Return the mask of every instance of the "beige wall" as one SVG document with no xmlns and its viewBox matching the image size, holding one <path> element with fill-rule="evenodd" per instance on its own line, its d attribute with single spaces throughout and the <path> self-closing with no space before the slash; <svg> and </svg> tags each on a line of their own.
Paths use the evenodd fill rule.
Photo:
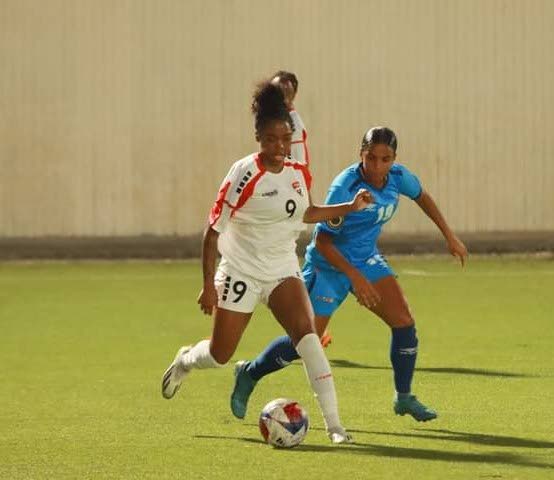
<svg viewBox="0 0 554 480">
<path fill-rule="evenodd" d="M 460 231 L 525 230 L 554 230 L 554 2 L 549 0 L 279 0 L 0 0 L 0 236 L 184 234 L 200 232 L 219 183 L 232 162 L 256 149 L 248 106 L 254 81 L 280 67 L 296 71 L 301 82 L 297 106 L 309 128 L 316 184 L 313 198 L 321 200 L 332 177 L 356 158 L 360 138 L 367 127 L 382 123 L 395 129 L 400 139 L 399 160 L 415 171 L 438 201 L 453 227 Z M 393 232 L 426 232 L 433 226 L 406 200 L 397 217 L 386 229 Z"/>
</svg>

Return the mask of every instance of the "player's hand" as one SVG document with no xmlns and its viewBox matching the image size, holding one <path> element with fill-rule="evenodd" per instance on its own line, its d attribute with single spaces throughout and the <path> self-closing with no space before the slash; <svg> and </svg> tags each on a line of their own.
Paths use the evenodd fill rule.
<svg viewBox="0 0 554 480">
<path fill-rule="evenodd" d="M 468 256 L 468 252 L 466 247 L 462 241 L 454 235 L 446 241 L 447 243 L 449 251 L 452 255 L 459 258 L 462 267 L 463 267 Z"/>
<path fill-rule="evenodd" d="M 369 309 L 375 307 L 381 300 L 380 295 L 370 281 L 365 278 L 361 273 L 357 272 L 350 277 L 353 292 L 358 302 L 359 303 Z"/>
<path fill-rule="evenodd" d="M 355 197 L 351 202 L 352 207 L 352 211 L 359 211 L 364 209 L 370 204 L 374 201 L 372 194 L 368 190 L 364 189 L 359 189 Z"/>
<path fill-rule="evenodd" d="M 218 298 L 217 292 L 214 286 L 213 285 L 209 286 L 204 286 L 199 295 L 197 301 L 203 313 L 207 315 L 212 315 L 213 309 L 217 306 Z"/>
</svg>

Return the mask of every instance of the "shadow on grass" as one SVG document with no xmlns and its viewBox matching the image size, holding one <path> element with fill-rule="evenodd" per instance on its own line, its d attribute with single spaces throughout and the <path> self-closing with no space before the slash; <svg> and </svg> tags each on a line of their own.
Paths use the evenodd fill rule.
<svg viewBox="0 0 554 480">
<path fill-rule="evenodd" d="M 493 435 L 482 433 L 456 432 L 452 430 L 436 429 L 427 429 L 418 431 L 427 433 L 407 434 L 406 436 L 445 440 L 452 440 L 458 442 L 474 443 L 480 445 L 493 445 L 499 447 L 543 448 L 554 448 L 554 442 L 548 442 L 544 440 L 533 440 L 532 438 L 510 437 L 502 435 Z M 389 435 L 385 432 L 370 432 L 380 435 Z M 426 432 L 432 432 L 439 435 L 431 435 Z"/>
<path fill-rule="evenodd" d="M 501 377 L 524 378 L 533 378 L 537 376 L 532 375 L 508 372 L 480 369 L 446 367 L 434 367 L 422 368 L 418 367 L 416 371 L 421 372 L 454 374 L 482 376 Z M 391 367 L 366 365 L 343 359 L 330 359 L 329 361 L 332 367 L 337 368 L 352 368 L 378 370 L 391 370 Z"/>
<path fill-rule="evenodd" d="M 230 436 L 212 435 L 194 435 L 193 438 L 207 439 L 222 440 L 235 440 L 258 444 L 266 445 L 266 442 L 262 440 L 249 437 L 234 437 Z"/>
<path fill-rule="evenodd" d="M 346 454 L 364 455 L 380 457 L 414 459 L 423 460 L 468 463 L 489 463 L 545 469 L 554 469 L 554 464 L 538 463 L 524 456 L 516 454 L 499 452 L 483 453 L 466 453 L 436 450 L 388 446 L 366 443 L 358 443 L 349 445 L 328 446 L 303 444 L 293 449 L 279 449 L 283 452 L 323 452 L 339 454 L 348 453 Z M 219 436 L 214 435 L 197 435 L 193 438 L 239 441 L 256 444 L 266 444 L 261 440 L 248 437 Z"/>
<path fill-rule="evenodd" d="M 348 428 L 349 433 L 357 433 L 398 437 L 427 439 L 436 440 L 444 440 L 462 442 L 481 445 L 505 447 L 547 449 L 554 448 L 554 442 L 517 437 L 488 434 L 475 433 L 454 431 L 445 429 L 432 429 L 428 428 L 422 429 L 413 429 L 416 433 L 405 433 L 376 431 Z M 325 428 L 310 426 L 310 430 L 325 432 Z M 245 423 L 244 426 L 251 427 L 258 427 L 258 424 L 249 423 Z"/>
</svg>

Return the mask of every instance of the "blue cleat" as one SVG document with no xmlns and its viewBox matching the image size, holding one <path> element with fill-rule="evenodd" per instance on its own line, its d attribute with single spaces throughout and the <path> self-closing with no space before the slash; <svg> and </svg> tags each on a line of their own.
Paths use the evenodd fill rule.
<svg viewBox="0 0 554 480">
<path fill-rule="evenodd" d="M 404 416 L 402 415 L 408 414 L 412 416 L 416 421 L 421 422 L 432 420 L 437 418 L 437 413 L 417 400 L 417 396 L 412 395 L 404 397 L 396 398 L 394 402 L 394 412 L 398 415 Z"/>
<path fill-rule="evenodd" d="M 246 370 L 250 362 L 244 361 L 240 361 L 235 364 L 234 374 L 235 376 L 235 383 L 233 391 L 231 395 L 230 404 L 233 415 L 242 420 L 246 414 L 248 400 L 257 382 L 250 377 Z"/>
</svg>

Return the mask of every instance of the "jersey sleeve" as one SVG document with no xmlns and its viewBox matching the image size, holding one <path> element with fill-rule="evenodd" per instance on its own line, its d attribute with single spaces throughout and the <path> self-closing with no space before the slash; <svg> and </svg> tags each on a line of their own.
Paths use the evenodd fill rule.
<svg viewBox="0 0 554 480">
<path fill-rule="evenodd" d="M 326 205 L 331 205 L 343 203 L 351 200 L 351 194 L 347 189 L 337 184 L 332 184 L 329 190 L 325 202 Z M 315 232 L 322 232 L 330 234 L 334 236 L 340 233 L 344 224 L 344 216 L 340 216 L 329 220 L 325 222 L 320 222 L 316 225 Z"/>
<path fill-rule="evenodd" d="M 219 233 L 223 233 L 234 213 L 245 202 L 247 195 L 254 185 L 256 178 L 252 169 L 246 168 L 238 163 L 235 163 L 231 168 L 221 184 L 215 201 L 209 215 L 209 226 Z"/>
<path fill-rule="evenodd" d="M 422 191 L 422 187 L 419 178 L 404 166 L 402 165 L 396 165 L 397 173 L 396 177 L 397 177 L 399 192 L 403 195 L 408 197 L 413 200 L 415 200 L 421 195 Z"/>
</svg>

